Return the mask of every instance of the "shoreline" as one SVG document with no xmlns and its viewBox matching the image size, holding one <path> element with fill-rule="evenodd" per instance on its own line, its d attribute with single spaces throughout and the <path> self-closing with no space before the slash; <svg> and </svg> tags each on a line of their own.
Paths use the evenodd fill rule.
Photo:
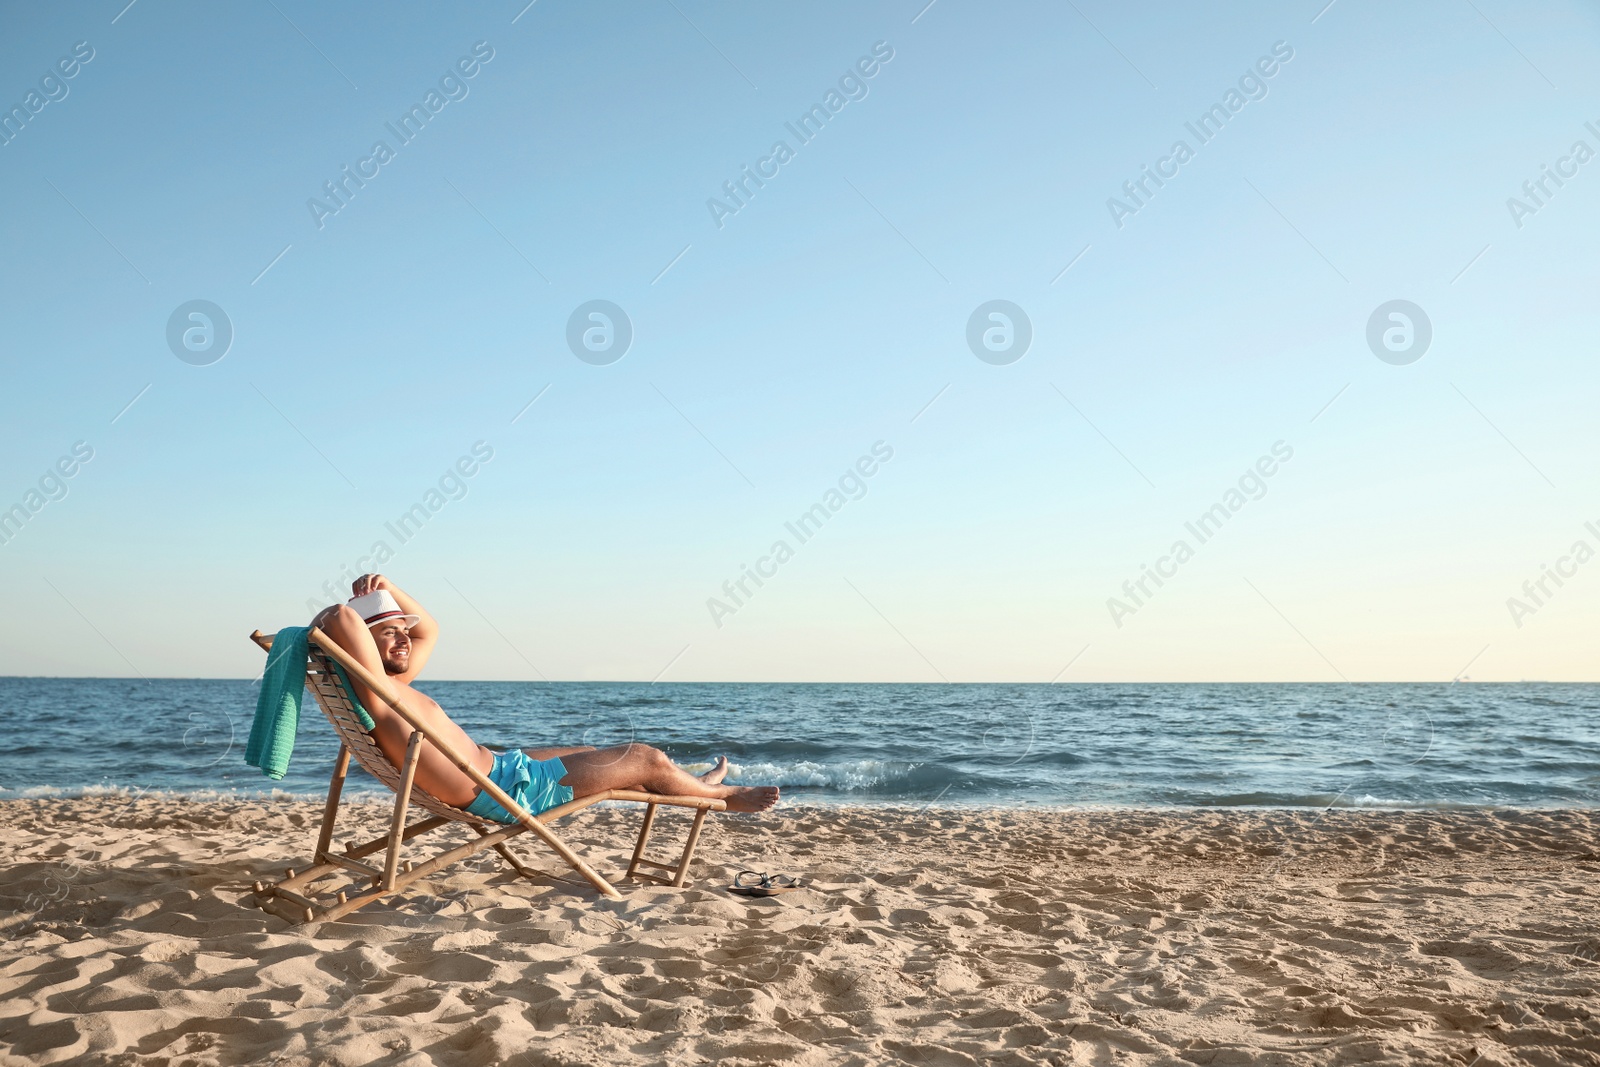
<svg viewBox="0 0 1600 1067">
<path fill-rule="evenodd" d="M 1339 803 L 1125 804 L 1112 802 L 1000 801 L 994 798 L 951 800 L 940 797 L 927 801 L 903 798 L 872 799 L 816 796 L 799 792 L 803 787 L 784 785 L 778 810 L 807 809 L 859 809 L 893 814 L 919 811 L 1006 812 L 1010 811 L 1115 814 L 1119 813 L 1262 812 L 1315 812 L 1322 811 L 1392 813 L 1461 812 L 1465 813 L 1570 812 L 1600 812 L 1600 804 L 1545 803 L 1531 804 L 1389 801 L 1361 802 L 1360 798 Z M 243 803 L 260 804 L 324 802 L 327 791 L 245 790 L 181 789 L 93 785 L 68 787 L 38 786 L 13 789 L 0 788 L 0 810 L 6 805 L 39 801 L 89 800 L 146 797 L 205 803 Z M 385 787 L 347 780 L 342 796 L 345 802 L 391 805 L 394 794 Z M 758 782 L 746 783 L 730 778 L 730 784 L 763 784 Z"/>
<path fill-rule="evenodd" d="M 305 863 L 321 816 L 320 801 L 205 802 L 144 795 L 0 802 L 0 1003 L 0 1064 L 100 1062 L 127 1050 L 189 1064 L 356 1062 L 389 1064 L 770 1063 L 1313 1063 L 1600 1063 L 1599 813 L 1589 809 L 1438 811 L 1263 809 L 984 810 L 810 806 L 707 820 L 689 885 L 680 889 L 620 882 L 622 901 L 601 900 L 546 851 L 518 849 L 548 879 L 511 878 L 493 856 L 428 878 L 430 890 L 381 901 L 341 922 L 295 927 L 246 905 L 250 882 Z M 639 810 L 591 808 L 556 824 L 563 837 L 610 877 L 626 865 Z M 800 875 L 807 889 L 767 900 L 736 897 L 723 888 L 742 869 Z M 390 805 L 364 802 L 347 808 L 341 830 L 382 831 Z M 688 821 L 663 811 L 654 847 L 665 855 Z"/>
<path fill-rule="evenodd" d="M 1461 813 L 1504 814 L 1527 813 L 1600 813 L 1600 805 L 1575 805 L 1571 803 L 1479 804 L 1452 800 L 1363 802 L 1361 797 L 1338 803 L 1347 793 L 1330 794 L 1335 803 L 1233 803 L 1196 803 L 1192 805 L 1128 805 L 1106 801 L 999 800 L 993 797 L 951 800 L 943 795 L 926 801 L 904 798 L 821 797 L 799 791 L 806 788 L 786 784 L 778 813 L 805 809 L 881 811 L 887 814 L 904 814 L 919 811 L 964 811 L 968 813 L 1031 811 L 1038 813 L 1086 814 L 1287 813 L 1317 813 L 1322 810 L 1349 813 Z M 32 801 L 117 800 L 143 797 L 208 805 L 302 803 L 324 803 L 327 787 L 312 793 L 278 789 L 260 790 L 174 789 L 133 785 L 27 785 L 18 789 L 0 788 L 0 810 Z M 353 772 L 342 793 L 344 803 L 390 806 L 395 794 L 382 785 L 357 781 Z M 602 801 L 601 809 L 613 808 L 613 801 Z M 730 778 L 731 785 L 747 784 Z"/>
<path fill-rule="evenodd" d="M 1567 813 L 1600 814 L 1600 806 L 1550 802 L 1543 805 L 1477 805 L 1446 800 L 1422 803 L 1391 801 L 1324 803 L 1244 803 L 1240 805 L 1127 805 L 1110 801 L 974 800 L 951 800 L 947 797 L 924 801 L 889 798 L 874 800 L 850 797 L 795 797 L 786 784 L 776 813 L 879 813 L 895 816 L 933 811 L 973 814 L 1001 814 L 1022 813 L 1107 816 L 1131 814 L 1281 814 L 1484 814 L 1488 816 Z M 146 798 L 198 805 L 298 805 L 315 802 L 320 817 L 327 792 L 223 792 L 219 790 L 144 789 L 122 785 L 84 785 L 80 787 L 44 786 L 41 792 L 0 790 L 0 814 L 9 806 L 46 801 L 114 801 Z M 341 803 L 388 808 L 394 807 L 394 793 L 386 789 L 346 784 Z M 622 801 L 599 801 L 597 809 L 627 808 Z"/>
</svg>

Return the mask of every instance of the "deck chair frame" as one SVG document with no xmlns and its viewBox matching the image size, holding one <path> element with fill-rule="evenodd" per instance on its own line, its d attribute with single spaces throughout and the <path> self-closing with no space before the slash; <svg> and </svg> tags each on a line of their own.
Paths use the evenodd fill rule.
<svg viewBox="0 0 1600 1067">
<path fill-rule="evenodd" d="M 413 714 L 390 689 L 317 628 L 310 629 L 305 683 L 341 739 L 311 865 L 303 869 L 288 868 L 284 878 L 274 883 L 254 882 L 256 905 L 292 923 L 334 921 L 380 899 L 407 891 L 415 882 L 492 847 L 517 875 L 532 880 L 553 878 L 521 862 L 506 845 L 513 838 L 532 833 L 607 899 L 621 899 L 618 890 L 563 842 L 547 824 L 605 800 L 643 803 L 647 806 L 625 878 L 683 887 L 707 813 L 727 809 L 721 799 L 618 790 L 590 794 L 533 816 Z M 335 851 L 333 835 L 351 757 L 396 793 L 389 832 L 360 844 L 350 842 Z M 486 820 L 438 800 L 414 783 L 422 741 L 428 741 L 518 820 L 510 825 Z M 396 769 L 360 722 L 355 694 L 348 692 L 333 667 L 336 662 L 351 679 L 368 687 L 412 728 L 403 765 Z M 676 865 L 645 859 L 645 850 L 659 806 L 694 809 L 694 818 Z M 453 824 L 465 824 L 477 832 L 477 838 L 402 866 L 402 856 L 412 839 Z M 355 885 L 318 892 L 312 885 L 335 875 L 355 875 Z M 270 653 L 274 638 L 257 630 L 249 636 Z M 431 813 L 432 817 L 407 824 L 412 805 Z M 643 871 L 643 866 L 666 872 L 664 877 Z"/>
</svg>

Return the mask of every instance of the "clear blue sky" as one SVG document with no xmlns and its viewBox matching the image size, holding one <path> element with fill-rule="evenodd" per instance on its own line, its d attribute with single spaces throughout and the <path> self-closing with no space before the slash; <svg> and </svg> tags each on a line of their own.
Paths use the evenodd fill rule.
<svg viewBox="0 0 1600 1067">
<path fill-rule="evenodd" d="M 834 3 L 782 7 L 703 2 L 326 5 L 284 0 L 228 4 L 117 1 L 7 9 L 0 105 L 23 108 L 0 151 L 6 284 L 0 507 L 24 509 L 0 551 L 0 674 L 250 676 L 260 667 L 247 631 L 305 621 L 323 586 L 384 541 L 394 556 L 380 567 L 440 618 L 439 678 L 1091 681 L 1594 678 L 1600 560 L 1560 563 L 1579 539 L 1600 551 L 1596 336 L 1600 159 L 1576 161 L 1574 142 L 1600 152 L 1600 16 L 1591 5 L 1440 2 L 1195 5 Z M 1009 365 L 980 361 L 967 344 L 968 317 L 990 300 L 1012 301 L 1031 321 L 1031 347 Z M 591 299 L 620 305 L 634 333 L 623 359 L 596 366 L 568 348 L 568 317 Z M 1391 299 L 1421 306 L 1433 333 L 1421 360 L 1392 366 L 1367 346 L 1368 317 Z M 168 319 L 193 299 L 220 306 L 234 333 L 222 360 L 193 366 L 168 347 Z M 788 129 L 877 47 L 880 55 L 809 144 Z M 836 512 L 825 495 L 880 440 L 893 453 Z M 707 206 L 746 166 L 777 170 L 733 215 Z M 1291 450 L 1255 499 L 1227 493 L 1279 441 Z M 1244 79 L 1248 93 L 1209 142 L 1187 129 Z M 1548 165 L 1570 174 L 1515 217 L 1507 202 Z M 323 184 L 364 165 L 377 171 L 333 214 Z M 433 91 L 437 111 L 407 144 L 387 128 Z M 432 499 L 427 494 L 478 441 L 493 457 Z M 1148 167 L 1178 170 L 1137 205 L 1122 190 Z M 819 502 L 830 517 L 804 544 L 784 527 Z M 1203 544 L 1185 526 L 1219 503 L 1228 520 Z M 387 525 L 420 503 L 428 519 L 403 545 Z M 747 566 L 770 573 L 735 602 L 723 591 Z"/>
</svg>

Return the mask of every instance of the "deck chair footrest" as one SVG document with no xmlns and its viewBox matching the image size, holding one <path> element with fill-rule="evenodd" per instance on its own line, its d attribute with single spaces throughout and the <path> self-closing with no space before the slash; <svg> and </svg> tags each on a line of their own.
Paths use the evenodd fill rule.
<svg viewBox="0 0 1600 1067">
<path fill-rule="evenodd" d="M 323 906 L 314 900 L 294 891 L 275 886 L 268 888 L 268 894 L 273 897 L 287 900 L 301 907 L 319 909 Z"/>
<path fill-rule="evenodd" d="M 368 878 L 382 878 L 384 873 L 381 869 L 346 855 L 324 851 L 319 851 L 316 856 L 320 861 L 332 863 Z"/>
<path fill-rule="evenodd" d="M 260 904 L 262 910 L 274 915 L 292 924 L 297 924 L 307 921 L 305 908 L 272 898 L 268 898 Z"/>
<path fill-rule="evenodd" d="M 675 887 L 672 880 L 663 878 L 644 872 L 636 872 L 632 876 L 633 879 L 645 881 L 669 887 Z"/>
</svg>

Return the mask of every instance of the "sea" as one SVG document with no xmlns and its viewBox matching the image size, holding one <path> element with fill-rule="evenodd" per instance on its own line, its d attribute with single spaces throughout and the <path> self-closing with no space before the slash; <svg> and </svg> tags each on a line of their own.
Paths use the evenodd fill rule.
<svg viewBox="0 0 1600 1067">
<path fill-rule="evenodd" d="M 437 681 L 418 684 L 477 740 L 493 748 L 641 742 L 660 747 L 690 771 L 704 770 L 719 753 L 732 762 L 731 783 L 780 785 L 788 801 L 805 804 L 1169 808 L 1219 807 L 1320 808 L 1596 807 L 1600 802 L 1600 684 L 926 684 L 544 683 Z M 307 694 L 289 774 L 274 782 L 243 761 L 259 686 L 247 680 L 95 679 L 0 677 L 0 799 L 158 792 L 204 797 L 323 796 L 338 747 L 333 731 Z M 346 790 L 381 792 L 378 782 L 354 769 Z"/>
</svg>

